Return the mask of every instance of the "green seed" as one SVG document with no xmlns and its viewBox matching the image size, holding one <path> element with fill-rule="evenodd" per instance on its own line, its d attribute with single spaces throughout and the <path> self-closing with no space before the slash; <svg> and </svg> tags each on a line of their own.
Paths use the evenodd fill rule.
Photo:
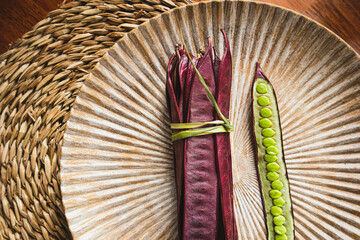
<svg viewBox="0 0 360 240">
<path fill-rule="evenodd" d="M 260 127 L 264 128 L 268 128 L 272 126 L 272 122 L 268 119 L 266 118 L 264 118 L 260 120 L 259 123 Z"/>
<path fill-rule="evenodd" d="M 281 197 L 282 195 L 280 191 L 278 190 L 270 190 L 269 194 L 271 198 L 276 199 Z"/>
<path fill-rule="evenodd" d="M 265 137 L 271 137 L 275 135 L 275 133 L 273 129 L 269 128 L 266 128 L 262 130 L 262 135 Z"/>
<path fill-rule="evenodd" d="M 272 188 L 276 190 L 281 190 L 283 187 L 283 182 L 282 184 L 281 180 L 275 180 L 277 181 L 273 181 L 272 184 Z"/>
<path fill-rule="evenodd" d="M 276 206 L 272 206 L 270 212 L 271 210 L 271 214 L 274 216 L 278 216 L 282 214 L 282 209 Z"/>
<path fill-rule="evenodd" d="M 288 239 L 286 235 L 275 235 L 275 240 L 287 240 Z"/>
<path fill-rule="evenodd" d="M 273 201 L 274 205 L 280 207 L 282 207 L 285 203 L 285 201 L 283 197 L 279 197 L 281 198 L 273 199 Z"/>
<path fill-rule="evenodd" d="M 256 89 L 258 93 L 262 94 L 267 93 L 267 88 L 266 84 L 262 83 L 258 83 L 260 84 L 257 84 Z"/>
<path fill-rule="evenodd" d="M 278 226 L 282 225 L 284 224 L 286 220 L 284 216 L 280 215 L 273 218 L 273 220 L 274 224 Z"/>
<path fill-rule="evenodd" d="M 276 148 L 278 147 L 272 146 L 268 147 L 266 149 L 267 154 L 271 155 L 275 155 L 280 151 Z"/>
<path fill-rule="evenodd" d="M 279 175 L 275 172 L 268 172 L 267 175 L 267 179 L 271 181 L 274 181 L 278 179 L 279 177 Z"/>
<path fill-rule="evenodd" d="M 272 138 L 264 138 L 263 141 L 263 145 L 266 147 L 275 146 L 276 144 L 275 140 Z"/>
<path fill-rule="evenodd" d="M 270 162 L 268 163 L 274 162 L 278 159 L 276 155 L 272 155 L 266 154 L 265 155 L 264 157 L 265 161 Z"/>
<path fill-rule="evenodd" d="M 265 106 L 269 105 L 270 101 L 268 97 L 264 96 L 260 96 L 262 97 L 259 97 L 257 101 L 260 106 Z"/>
<path fill-rule="evenodd" d="M 280 235 L 284 235 L 286 233 L 286 229 L 285 226 L 281 225 L 282 226 L 275 226 L 274 228 L 275 232 L 279 234 Z"/>
<path fill-rule="evenodd" d="M 272 116 L 272 111 L 268 108 L 262 108 L 260 111 L 260 115 L 263 117 L 267 117 L 265 118 Z"/>
<path fill-rule="evenodd" d="M 267 170 L 270 172 L 277 172 L 275 171 L 279 170 L 280 167 L 279 166 L 276 162 L 271 162 L 273 163 L 268 163 L 267 166 Z"/>
</svg>

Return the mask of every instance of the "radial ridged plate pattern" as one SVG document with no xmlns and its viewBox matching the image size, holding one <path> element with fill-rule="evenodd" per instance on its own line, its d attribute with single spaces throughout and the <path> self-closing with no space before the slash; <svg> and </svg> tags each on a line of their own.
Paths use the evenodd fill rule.
<svg viewBox="0 0 360 240">
<path fill-rule="evenodd" d="M 264 71 L 272 82 L 277 95 L 283 131 L 284 150 L 291 190 L 297 239 L 360 239 L 360 58 L 340 40 L 321 26 L 297 14 L 272 6 L 247 2 L 228 2 L 201 3 L 180 8 L 149 21 L 125 37 L 108 52 L 82 87 L 67 124 L 61 162 L 62 192 L 71 231 L 76 239 L 175 239 L 177 235 L 176 202 L 171 136 L 165 96 L 166 66 L 177 44 L 181 43 L 178 22 L 181 27 L 187 45 L 193 53 L 205 48 L 206 39 L 209 35 L 221 55 L 224 50 L 224 42 L 219 29 L 224 28 L 229 38 L 233 57 L 233 82 L 230 117 L 236 128 L 232 136 L 233 151 L 234 205 L 240 239 L 265 239 L 266 231 L 254 159 L 254 147 L 251 131 L 251 85 L 255 72 L 255 63 L 259 61 Z"/>
</svg>

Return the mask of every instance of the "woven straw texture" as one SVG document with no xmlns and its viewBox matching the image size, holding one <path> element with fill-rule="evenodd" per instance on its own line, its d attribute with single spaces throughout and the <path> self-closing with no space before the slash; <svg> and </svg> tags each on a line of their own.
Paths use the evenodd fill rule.
<svg viewBox="0 0 360 240">
<path fill-rule="evenodd" d="M 109 48 L 133 28 L 153 17 L 175 7 L 186 4 L 186 2 L 177 2 L 169 0 L 115 0 L 93 1 L 78 0 L 67 4 L 52 12 L 12 46 L 8 52 L 0 56 L 0 165 L 1 169 L 0 196 L 0 239 L 72 239 L 65 216 L 60 187 L 60 159 L 64 133 L 70 110 L 81 86 L 91 70 Z"/>
</svg>

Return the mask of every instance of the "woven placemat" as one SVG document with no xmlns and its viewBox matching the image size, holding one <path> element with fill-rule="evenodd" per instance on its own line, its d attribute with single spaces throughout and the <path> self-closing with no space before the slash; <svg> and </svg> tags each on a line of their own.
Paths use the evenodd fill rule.
<svg viewBox="0 0 360 240">
<path fill-rule="evenodd" d="M 0 164 L 1 168 L 0 199 L 0 239 L 72 239 L 71 234 L 65 217 L 60 186 L 60 160 L 63 137 L 70 110 L 79 91 L 88 74 L 108 49 L 128 32 L 145 21 L 170 9 L 187 3 L 168 0 L 134 0 L 130 1 L 120 0 L 77 0 L 62 6 L 60 9 L 51 12 L 21 39 L 14 43 L 9 51 L 0 56 Z"/>
</svg>

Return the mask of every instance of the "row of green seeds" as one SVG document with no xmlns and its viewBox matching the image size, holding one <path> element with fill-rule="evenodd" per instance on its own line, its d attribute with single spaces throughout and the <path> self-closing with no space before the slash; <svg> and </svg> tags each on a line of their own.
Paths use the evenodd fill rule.
<svg viewBox="0 0 360 240">
<path fill-rule="evenodd" d="M 262 118 L 259 122 L 260 127 L 262 128 L 263 144 L 266 148 L 266 153 L 264 158 L 267 163 L 267 168 L 268 172 L 267 175 L 267 179 L 271 181 L 272 190 L 268 193 L 273 200 L 273 205 L 270 210 L 273 217 L 274 229 L 276 233 L 275 240 L 286 240 L 287 236 L 285 235 L 286 231 L 284 224 L 286 220 L 282 213 L 282 207 L 285 203 L 285 201 L 280 190 L 283 188 L 283 184 L 281 180 L 278 180 L 279 176 L 277 172 L 280 167 L 277 162 L 277 155 L 279 151 L 276 146 L 276 141 L 272 138 L 275 134 L 274 130 L 271 128 L 272 124 L 269 118 L 272 116 L 272 112 L 270 108 L 266 107 L 270 104 L 269 98 L 265 96 L 260 96 L 257 101 L 259 105 L 263 107 L 260 111 L 260 114 Z M 267 85 L 263 83 L 259 83 L 256 87 L 257 92 L 261 94 L 267 93 Z"/>
</svg>

